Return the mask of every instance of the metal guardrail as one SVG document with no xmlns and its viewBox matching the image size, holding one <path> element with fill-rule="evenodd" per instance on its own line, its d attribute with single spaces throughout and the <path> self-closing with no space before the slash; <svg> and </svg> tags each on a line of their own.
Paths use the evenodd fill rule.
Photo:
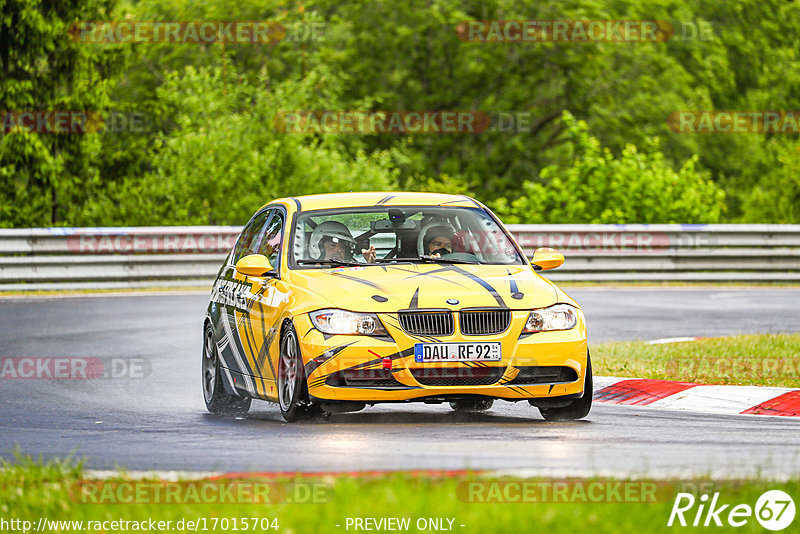
<svg viewBox="0 0 800 534">
<path fill-rule="evenodd" d="M 561 250 L 567 258 L 564 266 L 545 275 L 553 280 L 578 281 L 800 281 L 800 225 L 508 225 L 509 229 L 529 257 L 537 247 L 548 246 Z M 232 226 L 197 227 L 0 229 L 0 290 L 200 286 L 209 285 L 242 228 Z"/>
</svg>

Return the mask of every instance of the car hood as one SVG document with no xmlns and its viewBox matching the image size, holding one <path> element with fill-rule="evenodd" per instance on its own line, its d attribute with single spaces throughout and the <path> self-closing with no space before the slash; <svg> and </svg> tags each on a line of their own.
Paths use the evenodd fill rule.
<svg viewBox="0 0 800 534">
<path fill-rule="evenodd" d="M 556 303 L 559 296 L 553 284 L 534 273 L 528 266 L 504 265 L 397 264 L 393 265 L 300 270 L 292 271 L 291 283 L 322 298 L 314 302 L 308 302 L 306 308 L 310 310 L 333 305 L 339 308 L 355 311 L 386 312 L 417 308 L 444 308 L 457 309 L 475 307 L 506 307 L 512 309 L 527 309 L 548 306 Z"/>
</svg>

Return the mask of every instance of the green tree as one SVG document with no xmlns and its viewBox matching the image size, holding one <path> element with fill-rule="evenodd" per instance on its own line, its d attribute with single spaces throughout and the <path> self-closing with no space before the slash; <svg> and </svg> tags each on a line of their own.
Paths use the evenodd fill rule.
<svg viewBox="0 0 800 534">
<path fill-rule="evenodd" d="M 759 178 L 754 186 L 749 188 L 747 192 L 742 195 L 742 215 L 738 221 L 746 223 L 772 223 L 795 224 L 800 223 L 800 175 L 797 171 L 797 162 L 800 157 L 800 143 L 793 139 L 787 140 L 772 138 L 766 148 L 772 161 L 777 161 L 777 165 L 771 166 L 764 175 Z"/>
<path fill-rule="evenodd" d="M 489 203 L 516 198 L 536 185 L 547 188 L 573 171 L 606 190 L 611 172 L 629 173 L 636 164 L 651 169 L 662 193 L 670 170 L 679 175 L 682 199 L 712 195 L 712 210 L 696 214 L 703 220 L 800 223 L 792 168 L 797 155 L 795 139 L 761 134 L 678 134 L 667 129 L 667 116 L 681 110 L 794 110 L 800 98 L 800 8 L 797 0 L 702 0 L 689 4 L 676 0 L 480 0 L 375 1 L 293 0 L 122 0 L 116 5 L 110 0 L 0 0 L 0 110 L 112 110 L 145 114 L 148 131 L 78 135 L 9 134 L 0 136 L 0 225 L 177 223 L 235 221 L 272 194 L 392 187 L 470 193 Z M 469 110 L 531 118 L 527 128 L 494 129 L 478 134 L 425 135 L 281 134 L 268 123 L 282 109 L 377 110 Z M 89 45 L 68 40 L 69 25 L 79 20 L 141 20 L 146 21 L 255 20 L 279 23 L 293 31 L 320 22 L 321 34 L 269 43 L 205 44 L 154 43 Z M 668 20 L 674 24 L 676 35 L 662 43 L 486 43 L 465 41 L 460 31 L 467 20 Z M 694 212 L 667 195 L 665 203 L 643 201 L 634 213 L 613 204 L 607 193 L 604 218 L 615 217 L 693 222 Z M 577 145 L 572 125 L 562 119 L 564 110 L 586 122 L 600 149 L 599 156 Z M 592 156 L 607 162 L 596 172 L 575 159 Z M 725 210 L 720 211 L 709 181 L 725 192 Z M 686 36 L 685 28 L 711 28 L 712 32 Z M 247 121 L 252 111 L 265 123 L 255 128 Z M 248 134 L 233 129 L 238 120 L 248 124 Z M 582 218 L 598 207 L 562 216 Z M 651 199 L 648 186 L 639 184 L 642 199 Z M 664 204 L 676 209 L 674 218 L 664 213 Z M 229 179 L 229 172 L 243 173 L 243 180 Z"/>
<path fill-rule="evenodd" d="M 56 2 L 37 0 L 0 0 L 0 109 L 7 126 L 14 120 L 13 112 L 86 111 L 107 112 L 110 78 L 119 64 L 119 56 L 112 50 L 100 50 L 69 39 L 70 24 L 82 20 L 108 19 L 112 2 L 98 1 L 60 0 Z M 0 226 L 48 226 L 68 223 L 85 200 L 88 184 L 99 181 L 98 162 L 101 145 L 98 135 L 32 133 L 13 131 L 5 133 L 0 129 Z"/>
<path fill-rule="evenodd" d="M 500 199 L 496 204 L 496 209 L 507 222 L 524 223 L 678 223 L 689 221 L 696 223 L 718 223 L 725 208 L 725 193 L 708 178 L 708 173 L 696 169 L 696 157 L 692 157 L 676 170 L 660 151 L 657 139 L 651 139 L 644 151 L 628 144 L 617 158 L 590 134 L 586 122 L 575 120 L 571 114 L 565 113 L 563 119 L 567 127 L 570 150 L 574 158 L 571 167 L 550 166 L 543 169 L 539 181 L 525 181 L 522 185 L 522 195 L 512 200 Z"/>
<path fill-rule="evenodd" d="M 300 80 L 271 83 L 263 72 L 258 84 L 252 84 L 229 69 L 224 80 L 219 68 L 197 70 L 189 66 L 183 73 L 172 73 L 158 91 L 158 98 L 175 110 L 176 129 L 158 137 L 152 154 L 152 171 L 140 177 L 130 177 L 91 201 L 86 207 L 85 222 L 101 220 L 115 224 L 243 224 L 257 207 L 273 198 L 314 193 L 354 190 L 383 190 L 396 188 L 396 175 L 387 152 L 346 151 L 337 136 L 283 133 L 278 125 L 280 110 L 338 109 L 336 82 L 324 69 L 312 71 Z"/>
</svg>

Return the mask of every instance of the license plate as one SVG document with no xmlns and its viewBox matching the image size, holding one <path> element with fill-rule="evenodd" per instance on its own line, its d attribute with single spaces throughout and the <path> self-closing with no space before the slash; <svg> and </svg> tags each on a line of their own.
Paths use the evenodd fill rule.
<svg viewBox="0 0 800 534">
<path fill-rule="evenodd" d="M 501 343 L 497 342 L 490 343 L 416 343 L 414 347 L 415 362 L 419 363 L 434 362 L 457 361 L 501 361 Z"/>
</svg>

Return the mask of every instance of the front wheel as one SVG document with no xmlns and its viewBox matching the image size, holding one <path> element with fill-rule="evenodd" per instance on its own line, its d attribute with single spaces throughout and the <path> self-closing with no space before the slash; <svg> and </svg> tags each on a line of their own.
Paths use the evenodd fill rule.
<svg viewBox="0 0 800 534">
<path fill-rule="evenodd" d="M 285 421 L 292 422 L 307 418 L 313 414 L 309 406 L 307 383 L 298 340 L 293 325 L 290 324 L 285 328 L 281 339 L 278 369 L 278 391 L 280 410 Z"/>
<path fill-rule="evenodd" d="M 204 399 L 209 412 L 219 415 L 241 415 L 247 413 L 251 404 L 251 398 L 232 395 L 225 390 L 220 369 L 220 359 L 211 325 L 206 325 L 204 332 L 202 379 Z"/>
<path fill-rule="evenodd" d="M 552 421 L 563 421 L 580 419 L 588 415 L 592 407 L 593 391 L 592 370 L 590 358 L 587 354 L 587 367 L 584 388 L 584 393 L 582 397 L 575 400 L 567 406 L 555 408 L 539 408 L 540 413 L 545 420 Z"/>
</svg>

